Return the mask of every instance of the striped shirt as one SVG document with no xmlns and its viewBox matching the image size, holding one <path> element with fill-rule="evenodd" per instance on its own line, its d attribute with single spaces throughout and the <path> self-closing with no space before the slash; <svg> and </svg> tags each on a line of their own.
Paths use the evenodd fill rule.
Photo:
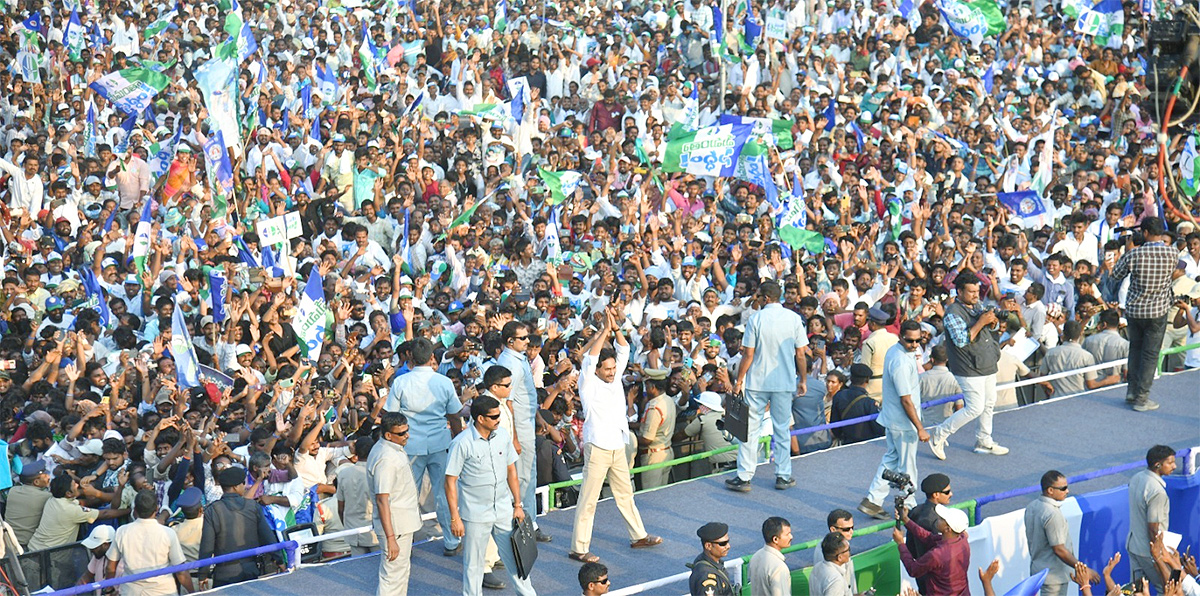
<svg viewBox="0 0 1200 596">
<path fill-rule="evenodd" d="M 1152 319 L 1164 316 L 1171 306 L 1171 276 L 1179 260 L 1177 250 L 1168 246 L 1161 242 L 1149 242 L 1130 251 L 1121 257 L 1113 271 L 1113 278 L 1118 281 L 1127 276 L 1131 277 L 1125 309 L 1126 316 L 1130 318 L 1143 319 Z"/>
</svg>

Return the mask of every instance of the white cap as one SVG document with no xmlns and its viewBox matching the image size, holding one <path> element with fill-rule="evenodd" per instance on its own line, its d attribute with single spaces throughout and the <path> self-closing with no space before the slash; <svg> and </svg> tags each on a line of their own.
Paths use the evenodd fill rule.
<svg viewBox="0 0 1200 596">
<path fill-rule="evenodd" d="M 969 522 L 967 514 L 963 510 L 948 507 L 939 504 L 935 506 L 935 512 L 946 522 L 950 529 L 956 533 L 962 533 L 968 528 Z"/>
<path fill-rule="evenodd" d="M 112 542 L 116 532 L 112 526 L 104 525 L 100 525 L 93 528 L 88 536 L 80 544 L 87 549 L 93 549 L 103 544 Z"/>
<path fill-rule="evenodd" d="M 696 399 L 698 403 L 718 413 L 724 413 L 724 410 L 721 397 L 716 392 L 706 391 L 699 394 Z"/>
</svg>

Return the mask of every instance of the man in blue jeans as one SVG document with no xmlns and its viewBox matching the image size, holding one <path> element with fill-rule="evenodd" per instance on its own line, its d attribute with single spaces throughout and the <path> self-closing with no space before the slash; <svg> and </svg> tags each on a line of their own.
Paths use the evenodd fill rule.
<svg viewBox="0 0 1200 596">
<path fill-rule="evenodd" d="M 725 483 L 728 489 L 748 493 L 758 460 L 757 432 L 769 405 L 773 431 L 772 450 L 776 468 L 775 488 L 782 491 L 795 485 L 791 468 L 789 427 L 793 397 L 807 393 L 804 348 L 808 344 L 806 330 L 801 316 L 783 307 L 780 302 L 781 288 L 776 281 L 766 281 L 759 289 L 759 299 L 765 304 L 748 322 L 742 344 L 743 356 L 738 369 L 734 392 L 741 393 L 744 387 L 749 410 L 750 439 L 738 447 L 738 473 Z"/>
<path fill-rule="evenodd" d="M 882 506 L 890 491 L 889 483 L 881 477 L 885 470 L 907 474 L 910 479 L 917 479 L 916 458 L 918 442 L 927 442 L 931 436 L 924 430 L 921 418 L 921 394 L 918 367 L 915 356 L 920 349 L 922 333 L 919 322 L 908 320 L 901 325 L 899 342 L 891 347 L 885 357 L 882 384 L 882 406 L 878 420 L 885 429 L 886 450 L 879 468 L 871 482 L 868 495 L 859 505 L 859 510 L 878 519 L 886 520 L 891 518 Z M 911 508 L 917 504 L 910 494 L 905 507 Z"/>
</svg>

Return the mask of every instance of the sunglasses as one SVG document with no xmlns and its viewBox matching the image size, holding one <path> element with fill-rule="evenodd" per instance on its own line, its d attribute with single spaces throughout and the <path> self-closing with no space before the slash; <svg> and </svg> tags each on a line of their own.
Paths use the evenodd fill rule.
<svg viewBox="0 0 1200 596">
<path fill-rule="evenodd" d="M 511 382 L 507 382 L 509 383 L 497 383 L 495 386 L 506 388 L 511 386 Z"/>
<path fill-rule="evenodd" d="M 409 429 L 404 429 L 406 430 L 398 431 L 389 431 L 389 433 L 398 436 L 405 436 L 409 434 Z"/>
<path fill-rule="evenodd" d="M 494 420 L 498 420 L 502 416 L 498 413 L 493 415 L 489 414 L 483 414 L 482 416 L 489 419 Z"/>
<path fill-rule="evenodd" d="M 910 338 L 904 337 L 906 338 L 901 338 L 901 341 L 908 344 L 915 344 L 920 343 L 921 339 L 922 338 Z"/>
<path fill-rule="evenodd" d="M 1065 492 L 1069 490 L 1069 486 L 1053 486 L 1048 488 L 1060 491 Z"/>
<path fill-rule="evenodd" d="M 599 579 L 598 579 L 591 582 L 589 583 L 596 583 L 600 584 L 607 585 L 610 583 L 610 579 L 607 577 Z"/>
<path fill-rule="evenodd" d="M 720 547 L 725 547 L 729 545 L 730 541 L 729 540 L 726 540 L 722 541 L 714 541 L 711 543 Z"/>
<path fill-rule="evenodd" d="M 841 527 L 835 526 L 835 530 L 842 532 L 853 532 L 855 528 L 856 527 L 852 525 L 848 527 Z"/>
</svg>

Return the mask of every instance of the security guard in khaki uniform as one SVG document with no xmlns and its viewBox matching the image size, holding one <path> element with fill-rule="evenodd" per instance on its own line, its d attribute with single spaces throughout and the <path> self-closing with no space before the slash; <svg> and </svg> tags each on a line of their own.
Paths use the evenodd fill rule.
<svg viewBox="0 0 1200 596">
<path fill-rule="evenodd" d="M 732 596 L 741 590 L 729 580 L 722 560 L 730 551 L 728 528 L 726 524 L 718 522 L 710 522 L 697 530 L 697 534 L 701 540 L 703 551 L 692 563 L 692 570 L 689 580 L 689 591 L 691 596 Z"/>
<path fill-rule="evenodd" d="M 675 431 L 676 413 L 676 405 L 666 394 L 668 387 L 668 370 L 646 369 L 645 389 L 648 397 L 644 407 L 638 438 L 638 444 L 643 451 L 639 458 L 639 465 L 644 466 L 674 459 L 672 440 Z M 642 490 L 659 487 L 667 484 L 670 472 L 670 467 L 641 472 L 640 476 Z"/>
</svg>

